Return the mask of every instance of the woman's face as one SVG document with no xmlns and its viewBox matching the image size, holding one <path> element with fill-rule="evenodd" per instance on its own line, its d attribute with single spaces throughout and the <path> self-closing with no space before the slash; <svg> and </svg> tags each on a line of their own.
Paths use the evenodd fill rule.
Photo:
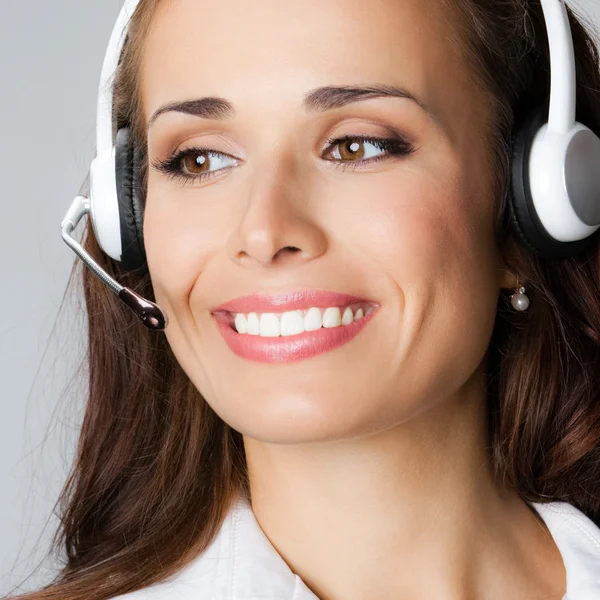
<svg viewBox="0 0 600 600">
<path fill-rule="evenodd" d="M 168 340 L 183 369 L 220 417 L 241 433 L 263 441 L 296 442 L 354 436 L 392 426 L 456 394 L 478 370 L 489 343 L 500 289 L 515 284 L 502 263 L 494 241 L 495 204 L 490 192 L 489 149 L 481 132 L 490 113 L 465 64 L 447 37 L 449 17 L 438 4 L 419 0 L 276 0 L 213 2 L 194 0 L 162 0 L 154 17 L 142 64 L 142 98 L 146 122 L 164 105 L 210 97 L 226 99 L 234 108 L 212 116 L 197 111 L 219 105 L 193 102 L 152 118 L 148 133 L 149 174 L 144 230 L 148 262 L 157 301 L 169 314 Z M 292 360 L 258 361 L 231 350 L 213 313 L 222 303 L 251 294 L 275 295 L 302 289 L 347 293 L 377 305 L 358 333 L 344 344 Z M 395 86 L 415 97 L 316 93 L 313 89 L 336 87 Z M 356 139 L 331 145 L 327 140 L 346 136 L 396 140 L 395 149 Z M 196 147 L 208 149 L 175 161 L 169 159 L 178 152 Z M 167 165 L 190 177 L 203 174 L 204 180 L 168 176 Z M 266 340 L 276 345 L 293 337 Z M 289 309 L 257 309 L 258 314 Z"/>
</svg>

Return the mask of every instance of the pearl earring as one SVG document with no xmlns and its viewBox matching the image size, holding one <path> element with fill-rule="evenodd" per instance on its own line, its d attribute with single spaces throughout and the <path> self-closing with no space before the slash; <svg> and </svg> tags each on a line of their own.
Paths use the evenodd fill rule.
<svg viewBox="0 0 600 600">
<path fill-rule="evenodd" d="M 523 311 L 527 310 L 530 304 L 529 297 L 525 293 L 525 288 L 519 284 L 519 280 L 517 277 L 517 286 L 515 289 L 515 293 L 510 296 L 512 305 L 515 310 L 519 311 Z"/>
</svg>

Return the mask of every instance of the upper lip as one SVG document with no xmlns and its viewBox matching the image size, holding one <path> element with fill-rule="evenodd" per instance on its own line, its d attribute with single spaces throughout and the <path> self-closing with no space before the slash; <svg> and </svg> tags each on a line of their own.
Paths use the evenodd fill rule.
<svg viewBox="0 0 600 600">
<path fill-rule="evenodd" d="M 369 300 L 349 294 L 317 289 L 297 289 L 299 290 L 286 291 L 273 294 L 252 294 L 237 298 L 224 303 L 213 309 L 212 312 L 226 311 L 232 313 L 241 313 L 277 311 L 289 311 L 297 309 L 306 309 L 310 307 L 325 308 L 338 306 L 340 307 L 361 302 L 370 302 Z"/>
</svg>

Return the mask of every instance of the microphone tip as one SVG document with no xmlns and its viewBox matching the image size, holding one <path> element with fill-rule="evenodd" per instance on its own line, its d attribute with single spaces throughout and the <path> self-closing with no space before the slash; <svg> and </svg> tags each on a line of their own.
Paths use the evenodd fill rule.
<svg viewBox="0 0 600 600">
<path fill-rule="evenodd" d="M 154 303 L 144 298 L 129 288 L 125 287 L 118 293 L 119 298 L 136 314 L 141 322 L 148 328 L 154 330 L 164 330 L 168 324 L 168 320 L 166 314 Z"/>
<path fill-rule="evenodd" d="M 140 320 L 147 328 L 154 330 L 164 330 L 169 322 L 162 310 L 156 306 L 149 309 L 142 310 L 137 313 Z"/>
</svg>

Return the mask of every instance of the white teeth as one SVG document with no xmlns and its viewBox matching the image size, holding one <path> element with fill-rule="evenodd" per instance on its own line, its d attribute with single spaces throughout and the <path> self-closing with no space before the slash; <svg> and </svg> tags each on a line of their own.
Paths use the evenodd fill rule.
<svg viewBox="0 0 600 600">
<path fill-rule="evenodd" d="M 256 313 L 249 313 L 247 320 L 247 333 L 251 335 L 260 335 L 260 325 L 258 317 Z"/>
<path fill-rule="evenodd" d="M 248 333 L 246 317 L 243 314 L 239 313 L 235 315 L 235 327 L 238 333 Z"/>
<path fill-rule="evenodd" d="M 307 311 L 304 317 L 304 327 L 305 331 L 311 331 L 319 329 L 322 327 L 322 318 L 320 309 L 315 307 L 310 307 Z"/>
<path fill-rule="evenodd" d="M 280 322 L 278 317 L 273 313 L 262 313 L 260 319 L 260 336 L 265 337 L 279 337 L 280 333 Z"/>
<path fill-rule="evenodd" d="M 322 327 L 330 328 L 347 325 L 368 315 L 375 309 L 372 304 L 362 304 L 353 315 L 353 307 L 347 306 L 342 313 L 340 307 L 331 307 L 324 309 L 312 307 L 307 310 L 295 310 L 282 313 L 249 313 L 247 316 L 241 313 L 234 314 L 234 328 L 239 334 L 259 335 L 263 337 L 273 337 L 297 335 L 306 331 L 315 331 Z M 366 309 L 366 314 L 363 314 L 363 305 Z"/>
<path fill-rule="evenodd" d="M 342 317 L 342 321 L 341 321 L 343 325 L 347 325 L 353 322 L 354 319 L 352 309 L 349 307 L 347 307 L 344 312 Z"/>
<path fill-rule="evenodd" d="M 323 315 L 323 327 L 328 328 L 335 327 L 341 325 L 341 317 L 340 308 L 336 307 L 332 307 L 326 309 Z"/>
<path fill-rule="evenodd" d="M 281 328 L 281 336 L 295 335 L 305 331 L 304 320 L 303 313 L 299 310 L 282 313 L 280 322 Z"/>
</svg>

